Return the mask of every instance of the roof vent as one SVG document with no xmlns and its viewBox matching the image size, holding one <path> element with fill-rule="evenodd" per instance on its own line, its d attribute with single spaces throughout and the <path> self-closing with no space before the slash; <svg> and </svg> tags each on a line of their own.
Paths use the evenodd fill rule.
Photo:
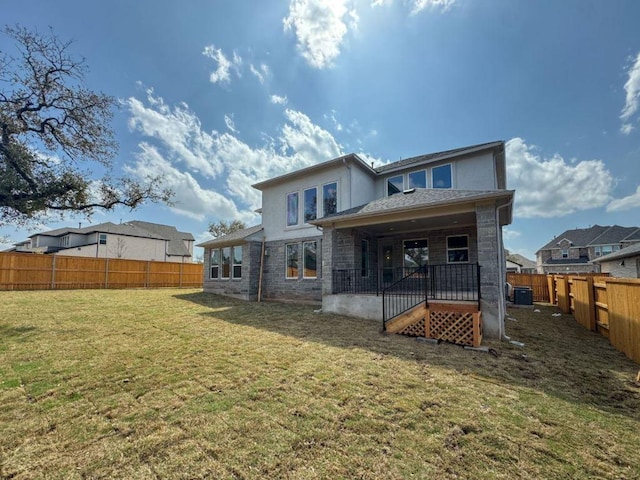
<svg viewBox="0 0 640 480">
<path fill-rule="evenodd" d="M 409 189 L 403 190 L 403 194 L 409 194 L 414 193 L 416 189 L 415 188 L 411 188 Z"/>
</svg>

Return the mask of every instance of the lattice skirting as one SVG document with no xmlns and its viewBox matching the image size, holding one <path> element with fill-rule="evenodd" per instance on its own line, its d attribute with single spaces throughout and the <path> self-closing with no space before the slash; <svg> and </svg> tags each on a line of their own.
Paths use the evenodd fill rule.
<svg viewBox="0 0 640 480">
<path fill-rule="evenodd" d="M 429 321 L 426 323 L 424 333 L 426 337 L 438 339 L 462 345 L 475 346 L 480 346 L 482 336 L 480 312 L 429 311 L 427 314 Z"/>
<path fill-rule="evenodd" d="M 397 333 L 408 336 L 415 337 L 421 337 L 425 336 L 425 319 L 421 318 L 417 322 L 406 327 L 402 330 Z"/>
</svg>

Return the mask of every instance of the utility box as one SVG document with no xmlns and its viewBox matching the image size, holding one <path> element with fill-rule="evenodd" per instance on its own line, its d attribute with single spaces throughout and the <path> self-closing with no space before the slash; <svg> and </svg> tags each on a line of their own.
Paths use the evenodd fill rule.
<svg viewBox="0 0 640 480">
<path fill-rule="evenodd" d="M 513 291 L 514 301 L 513 303 L 519 305 L 533 305 L 533 293 L 531 288 L 525 287 L 514 287 Z"/>
</svg>

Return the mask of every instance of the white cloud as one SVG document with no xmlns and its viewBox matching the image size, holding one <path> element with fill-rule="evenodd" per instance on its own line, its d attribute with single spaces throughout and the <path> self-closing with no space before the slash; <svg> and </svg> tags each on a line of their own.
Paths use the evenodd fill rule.
<svg viewBox="0 0 640 480">
<path fill-rule="evenodd" d="M 453 6 L 456 0 L 413 0 L 413 6 L 411 14 L 414 15 L 418 13 L 427 8 L 434 9 L 439 9 L 444 12 L 448 10 L 452 6 Z"/>
<path fill-rule="evenodd" d="M 509 228 L 505 227 L 504 229 L 503 227 L 503 238 L 506 242 L 507 241 L 513 240 L 521 236 L 521 232 L 513 230 Z"/>
<path fill-rule="evenodd" d="M 232 133 L 237 134 L 240 132 L 236 129 L 232 116 L 225 115 L 224 118 L 225 123 L 227 127 Z"/>
<path fill-rule="evenodd" d="M 270 96 L 270 102 L 274 104 L 285 105 L 289 102 L 286 96 L 282 96 L 276 95 L 275 94 Z"/>
<path fill-rule="evenodd" d="M 265 64 L 263 63 L 257 68 L 252 64 L 249 65 L 251 73 L 258 78 L 259 82 L 263 85 L 270 72 L 269 67 Z"/>
<path fill-rule="evenodd" d="M 633 128 L 629 121 L 635 115 L 638 110 L 640 101 L 640 52 L 639 52 L 633 64 L 628 68 L 628 78 L 624 86 L 624 89 L 626 93 L 625 105 L 621 113 L 620 118 L 623 122 L 621 129 L 622 133 L 629 134 Z"/>
<path fill-rule="evenodd" d="M 242 58 L 234 51 L 232 60 L 229 60 L 224 54 L 221 49 L 216 49 L 214 45 L 210 45 L 204 47 L 203 55 L 214 60 L 217 64 L 216 70 L 211 73 L 209 78 L 212 83 L 229 84 L 231 80 L 231 69 L 235 70 L 237 76 L 241 76 L 240 68 L 242 65 Z"/>
<path fill-rule="evenodd" d="M 616 199 L 610 202 L 606 209 L 607 212 L 624 211 L 640 207 L 640 186 L 636 188 L 636 192 L 628 196 L 624 197 L 620 199 Z"/>
<path fill-rule="evenodd" d="M 522 138 L 515 138 L 508 141 L 506 145 L 508 187 L 516 189 L 515 204 L 515 215 L 521 217 L 542 217 L 547 218 L 563 216 L 578 211 L 605 206 L 612 199 L 610 194 L 614 182 L 611 174 L 600 160 L 585 160 L 572 164 L 567 163 L 560 155 L 555 154 L 550 158 L 543 158 L 538 154 L 535 146 L 526 144 Z"/>
<path fill-rule="evenodd" d="M 292 0 L 289 9 L 289 14 L 283 21 L 285 31 L 294 30 L 297 40 L 297 47 L 310 66 L 320 69 L 330 67 L 334 59 L 338 57 L 344 37 L 348 30 L 347 22 L 350 28 L 357 29 L 358 17 L 354 9 L 349 10 L 350 0 L 334 0 L 330 1 L 310 0 Z"/>
<path fill-rule="evenodd" d="M 166 186 L 171 188 L 177 193 L 175 210 L 190 217 L 200 219 L 225 218 L 254 219 L 254 210 L 261 206 L 261 193 L 250 186 L 254 183 L 342 155 L 342 148 L 329 132 L 315 124 L 304 113 L 285 108 L 282 126 L 278 128 L 276 140 L 264 133 L 262 145 L 251 146 L 240 139 L 232 117 L 225 114 L 224 121 L 229 131 L 222 133 L 215 131 L 205 132 L 195 113 L 184 103 L 171 107 L 148 88 L 146 103 L 133 97 L 126 101 L 130 116 L 129 127 L 144 138 L 139 147 L 135 164 L 128 166 L 128 172 L 141 178 L 151 175 L 162 175 Z M 207 188 L 202 186 L 206 180 Z"/>
</svg>

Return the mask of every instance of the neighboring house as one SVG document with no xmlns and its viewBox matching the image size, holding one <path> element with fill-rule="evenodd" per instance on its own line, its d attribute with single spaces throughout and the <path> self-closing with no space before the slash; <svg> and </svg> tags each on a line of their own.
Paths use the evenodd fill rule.
<svg viewBox="0 0 640 480">
<path fill-rule="evenodd" d="M 103 258 L 115 258 L 186 263 L 192 262 L 194 238 L 192 234 L 179 231 L 172 226 L 139 221 L 131 221 L 126 223 L 116 224 L 109 222 L 86 227 L 72 228 L 63 228 L 37 233 L 30 236 L 28 240 L 15 244 L 11 251 L 33 253 Z"/>
<path fill-rule="evenodd" d="M 484 335 L 500 339 L 504 331 L 505 300 L 504 296 L 505 262 L 502 239 L 502 226 L 511 223 L 514 191 L 506 190 L 505 143 L 500 141 L 414 157 L 374 168 L 353 153 L 252 185 L 262 192 L 262 224 L 198 245 L 205 248 L 204 290 L 249 300 L 268 299 L 322 302 L 323 311 L 377 319 L 388 318 L 380 293 L 410 275 L 418 289 L 431 300 L 455 299 L 467 301 L 482 309 Z"/>
<path fill-rule="evenodd" d="M 506 252 L 506 271 L 514 273 L 536 273 L 536 262 L 530 260 L 523 256 L 519 254 L 513 254 Z"/>
<path fill-rule="evenodd" d="M 640 228 L 636 227 L 608 226 L 595 225 L 585 229 L 575 229 L 566 231 L 556 237 L 536 252 L 537 266 L 538 273 L 555 274 L 598 272 L 598 264 L 593 262 L 598 258 L 620 250 L 630 245 L 640 242 Z"/>
<path fill-rule="evenodd" d="M 608 273 L 610 277 L 629 278 L 640 278 L 640 241 L 612 253 L 605 255 L 593 260 L 594 263 L 600 265 L 600 273 Z"/>
</svg>

